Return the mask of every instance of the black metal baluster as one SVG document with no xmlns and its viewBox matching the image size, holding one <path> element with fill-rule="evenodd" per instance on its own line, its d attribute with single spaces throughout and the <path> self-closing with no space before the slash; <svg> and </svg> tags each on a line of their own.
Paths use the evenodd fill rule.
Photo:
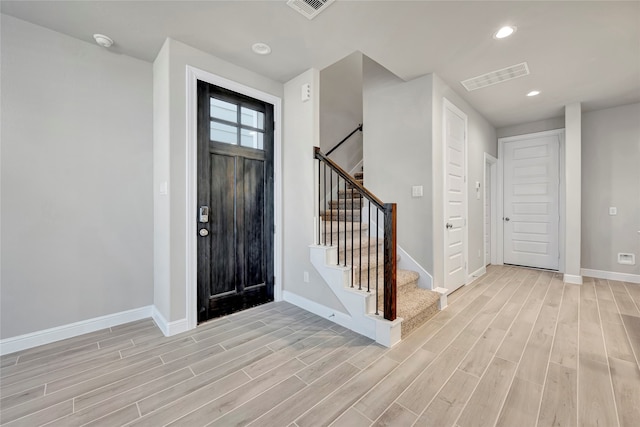
<svg viewBox="0 0 640 427">
<path fill-rule="evenodd" d="M 318 218 L 317 232 L 318 234 L 317 245 L 321 245 L 321 221 L 320 214 L 321 208 L 320 204 L 321 200 L 321 164 L 319 160 L 318 161 L 318 214 L 317 218 Z"/>
<path fill-rule="evenodd" d="M 331 168 L 330 173 L 330 202 L 328 208 L 325 209 L 325 215 L 326 217 L 328 211 L 329 216 L 330 228 L 330 245 L 333 246 L 333 222 L 332 213 L 330 209 L 333 204 L 333 193 L 332 191 L 333 187 L 332 183 L 333 179 L 333 171 Z"/>
<path fill-rule="evenodd" d="M 326 205 L 326 187 L 327 189 L 326 180 L 326 163 L 323 162 L 323 181 L 324 183 L 323 192 L 325 203 L 325 207 Z M 324 229 L 324 239 L 323 243 L 326 247 L 327 239 L 327 229 L 326 222 L 325 220 Z"/>
<path fill-rule="evenodd" d="M 352 223 L 351 238 L 352 251 L 351 255 L 352 275 L 352 285 L 355 279 L 355 274 L 354 251 L 355 247 L 354 240 L 354 217 L 353 219 L 354 211 L 354 192 L 355 188 L 352 184 L 352 188 L 351 190 L 352 194 L 351 203 L 351 210 L 352 214 L 351 223 Z M 361 283 L 359 283 L 359 290 L 361 290 Z M 361 268 L 361 265 L 358 267 Z M 359 192 L 358 190 L 358 194 L 360 194 Z M 360 254 L 361 256 L 361 249 Z"/>
<path fill-rule="evenodd" d="M 378 306 L 379 300 L 379 296 L 378 275 L 379 277 L 378 270 L 378 250 L 376 250 L 376 269 L 375 273 L 376 279 L 376 313 L 374 314 L 378 315 L 379 313 Z M 377 242 L 379 238 L 378 234 L 379 212 L 379 208 L 376 208 L 376 240 Z"/>
<path fill-rule="evenodd" d="M 347 205 L 346 200 L 347 200 L 345 197 L 344 209 L 344 265 L 346 268 L 347 264 L 347 211 Z M 347 192 L 347 182 L 348 181 L 344 180 L 344 186 L 345 196 L 346 198 Z M 353 288 L 353 280 L 352 278 L 351 285 Z"/>
<path fill-rule="evenodd" d="M 370 242 L 371 240 L 371 217 L 370 212 L 371 206 L 371 202 L 368 198 L 368 226 L 367 237 Z M 370 292 L 370 265 L 371 259 L 370 261 L 371 255 L 369 250 L 368 253 L 368 258 L 367 262 L 369 269 L 368 267 L 367 276 L 367 292 Z M 376 240 L 376 244 L 375 248 L 377 253 L 378 247 L 377 242 Z"/>
<path fill-rule="evenodd" d="M 337 195 L 338 199 L 337 210 L 337 251 L 338 256 L 337 259 L 337 265 L 340 265 L 340 221 L 339 217 L 340 207 L 340 198 L 339 193 L 340 185 L 339 180 L 340 182 L 340 175 L 337 175 Z M 333 207 L 331 207 L 331 216 L 333 219 Z"/>
</svg>

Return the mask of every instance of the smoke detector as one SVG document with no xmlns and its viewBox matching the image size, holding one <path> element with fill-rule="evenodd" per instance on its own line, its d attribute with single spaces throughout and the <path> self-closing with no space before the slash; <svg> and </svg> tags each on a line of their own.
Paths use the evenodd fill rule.
<svg viewBox="0 0 640 427">
<path fill-rule="evenodd" d="M 108 48 L 112 46 L 114 42 L 111 38 L 105 35 L 101 34 L 94 34 L 93 36 L 97 44 L 103 47 Z"/>
<path fill-rule="evenodd" d="M 312 19 L 336 0 L 288 0 L 287 5 L 300 13 L 310 20 Z"/>
<path fill-rule="evenodd" d="M 518 64 L 468 79 L 461 82 L 461 83 L 468 92 L 507 81 L 513 79 L 525 76 L 530 74 L 527 62 L 525 62 Z"/>
</svg>

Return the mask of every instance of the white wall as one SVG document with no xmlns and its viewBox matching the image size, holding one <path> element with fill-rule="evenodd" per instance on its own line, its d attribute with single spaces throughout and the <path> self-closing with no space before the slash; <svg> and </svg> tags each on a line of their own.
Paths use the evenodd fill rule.
<svg viewBox="0 0 640 427">
<path fill-rule="evenodd" d="M 431 75 L 425 76 L 406 82 L 402 80 L 371 59 L 364 57 L 364 87 L 363 91 L 364 127 L 364 139 L 363 156 L 366 187 L 385 203 L 397 203 L 397 243 L 428 272 L 433 271 L 432 213 L 431 158 Z M 412 186 L 423 186 L 423 197 L 412 198 Z"/>
<path fill-rule="evenodd" d="M 497 138 L 495 128 L 452 89 L 443 82 L 440 77 L 434 74 L 433 79 L 433 184 L 433 223 L 434 267 L 434 286 L 442 286 L 444 274 L 443 268 L 444 264 L 443 254 L 444 242 L 443 184 L 444 174 L 443 133 L 442 129 L 443 117 L 443 98 L 446 98 L 467 115 L 468 119 L 467 152 L 467 183 L 468 205 L 468 274 L 472 273 L 483 267 L 484 261 L 483 257 L 484 245 L 483 227 L 484 209 L 483 205 L 484 191 L 483 187 L 479 198 L 476 198 L 475 181 L 483 182 L 484 162 L 484 152 L 497 158 Z"/>
<path fill-rule="evenodd" d="M 283 160 L 283 223 L 281 227 L 284 234 L 284 290 L 298 295 L 335 310 L 346 312 L 346 310 L 310 262 L 309 245 L 313 244 L 316 230 L 314 219 L 317 214 L 315 186 L 316 176 L 313 155 L 313 147 L 319 145 L 319 83 L 320 79 L 318 70 L 311 69 L 294 78 L 284 85 L 284 137 Z M 312 92 L 310 101 L 301 102 L 301 86 L 310 83 Z M 309 283 L 303 283 L 304 272 L 309 272 Z"/>
<path fill-rule="evenodd" d="M 282 84 L 198 50 L 173 39 L 167 39 L 154 64 L 154 115 L 157 120 L 154 124 L 154 160 L 162 165 L 154 170 L 155 218 L 157 222 L 155 230 L 156 244 L 154 255 L 154 262 L 156 266 L 154 281 L 155 300 L 160 314 L 169 322 L 182 321 L 186 319 L 187 284 L 186 280 L 187 204 L 186 158 L 187 154 L 186 131 L 186 66 L 190 65 L 199 69 L 281 98 L 284 90 Z M 165 180 L 168 184 L 168 197 L 159 194 L 160 186 Z M 190 212 L 195 216 L 197 207 L 193 205 Z M 165 119 L 168 124 L 162 123 Z M 196 233 L 195 229 L 190 231 Z"/>
<path fill-rule="evenodd" d="M 565 106 L 565 149 L 564 155 L 565 161 L 564 178 L 565 192 L 564 246 L 565 250 L 564 281 L 572 283 L 582 283 L 581 272 L 581 253 L 579 249 L 581 245 L 581 153 L 582 144 L 581 103 L 573 103 Z"/>
<path fill-rule="evenodd" d="M 3 115 L 1 126 L 1 297 L 0 338 L 6 338 L 150 305 L 153 301 L 152 273 L 153 234 L 152 175 L 152 68 L 149 64 L 2 14 L 1 19 L 1 107 Z"/>
<path fill-rule="evenodd" d="M 565 128 L 565 119 L 563 114 L 562 116 L 538 121 L 525 123 L 501 128 L 496 129 L 497 137 L 500 138 L 521 135 Z"/>
<path fill-rule="evenodd" d="M 640 275 L 640 193 L 640 103 L 607 109 L 583 113 L 582 120 L 582 268 L 612 272 Z M 619 252 L 636 253 L 636 266 L 617 264 L 617 256 Z M 609 207 L 617 207 L 617 216 L 609 216 Z"/>
<path fill-rule="evenodd" d="M 363 55 L 359 52 L 355 52 L 336 63 L 320 71 L 320 148 L 325 154 L 334 147 L 363 121 L 363 96 L 362 92 L 363 82 Z M 362 145 L 363 137 L 362 132 L 357 132 L 332 153 L 329 157 L 349 173 L 362 159 Z"/>
</svg>

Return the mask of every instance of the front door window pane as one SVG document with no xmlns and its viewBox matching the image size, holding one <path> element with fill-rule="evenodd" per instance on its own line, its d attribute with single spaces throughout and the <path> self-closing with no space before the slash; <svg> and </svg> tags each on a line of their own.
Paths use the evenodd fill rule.
<svg viewBox="0 0 640 427">
<path fill-rule="evenodd" d="M 241 132 L 241 145 L 247 147 L 258 149 L 263 149 L 263 140 L 264 134 L 261 132 L 242 129 Z"/>
<path fill-rule="evenodd" d="M 217 119 L 237 123 L 237 119 L 238 105 L 230 103 L 214 98 L 210 98 L 210 117 Z"/>
<path fill-rule="evenodd" d="M 237 145 L 237 127 L 224 124 L 212 121 L 210 123 L 210 140 L 222 143 Z"/>
<path fill-rule="evenodd" d="M 248 108 L 243 107 L 240 111 L 241 115 L 242 124 L 246 126 L 250 126 L 254 128 L 264 129 L 264 114 L 259 111 L 252 110 Z"/>
</svg>

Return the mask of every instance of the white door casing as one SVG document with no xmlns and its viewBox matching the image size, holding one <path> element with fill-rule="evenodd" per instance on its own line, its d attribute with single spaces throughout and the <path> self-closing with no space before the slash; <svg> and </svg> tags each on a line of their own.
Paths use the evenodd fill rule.
<svg viewBox="0 0 640 427">
<path fill-rule="evenodd" d="M 197 227 L 195 211 L 197 207 L 197 81 L 201 80 L 274 105 L 274 219 L 276 231 L 274 241 L 274 301 L 282 300 L 283 287 L 282 280 L 282 267 L 283 237 L 281 224 L 283 216 L 282 207 L 282 169 L 281 156 L 282 150 L 281 127 L 282 102 L 280 98 L 262 91 L 191 66 L 187 65 L 186 70 L 186 136 L 187 150 L 186 167 L 187 175 L 186 190 L 187 202 L 185 207 L 186 223 L 186 249 L 185 253 L 186 271 L 185 283 L 186 305 L 186 331 L 197 327 L 197 246 L 196 233 Z"/>
<path fill-rule="evenodd" d="M 491 196 L 491 187 L 485 185 L 484 190 L 485 190 L 484 205 L 484 254 L 485 258 L 484 265 L 486 266 L 490 261 L 491 249 L 490 251 L 491 241 Z M 488 166 L 485 170 L 485 182 L 491 182 L 491 170 Z"/>
<path fill-rule="evenodd" d="M 485 214 L 484 222 L 485 252 L 484 265 L 492 264 L 496 264 L 497 260 L 497 210 L 497 188 L 498 174 L 497 170 L 498 164 L 498 159 L 487 153 L 484 153 L 484 186 L 485 196 L 484 201 L 485 207 L 484 216 Z"/>
<path fill-rule="evenodd" d="M 503 263 L 558 270 L 559 264 L 559 135 L 540 134 L 538 135 L 525 135 L 520 138 L 514 138 L 504 141 L 502 152 L 503 156 Z"/>
<path fill-rule="evenodd" d="M 444 218 L 445 222 L 444 241 L 445 245 L 444 268 L 444 286 L 450 293 L 465 284 L 467 276 L 466 255 L 466 229 L 467 207 L 466 174 L 466 150 L 467 116 L 450 102 L 444 98 L 443 118 L 444 172 Z"/>
</svg>

